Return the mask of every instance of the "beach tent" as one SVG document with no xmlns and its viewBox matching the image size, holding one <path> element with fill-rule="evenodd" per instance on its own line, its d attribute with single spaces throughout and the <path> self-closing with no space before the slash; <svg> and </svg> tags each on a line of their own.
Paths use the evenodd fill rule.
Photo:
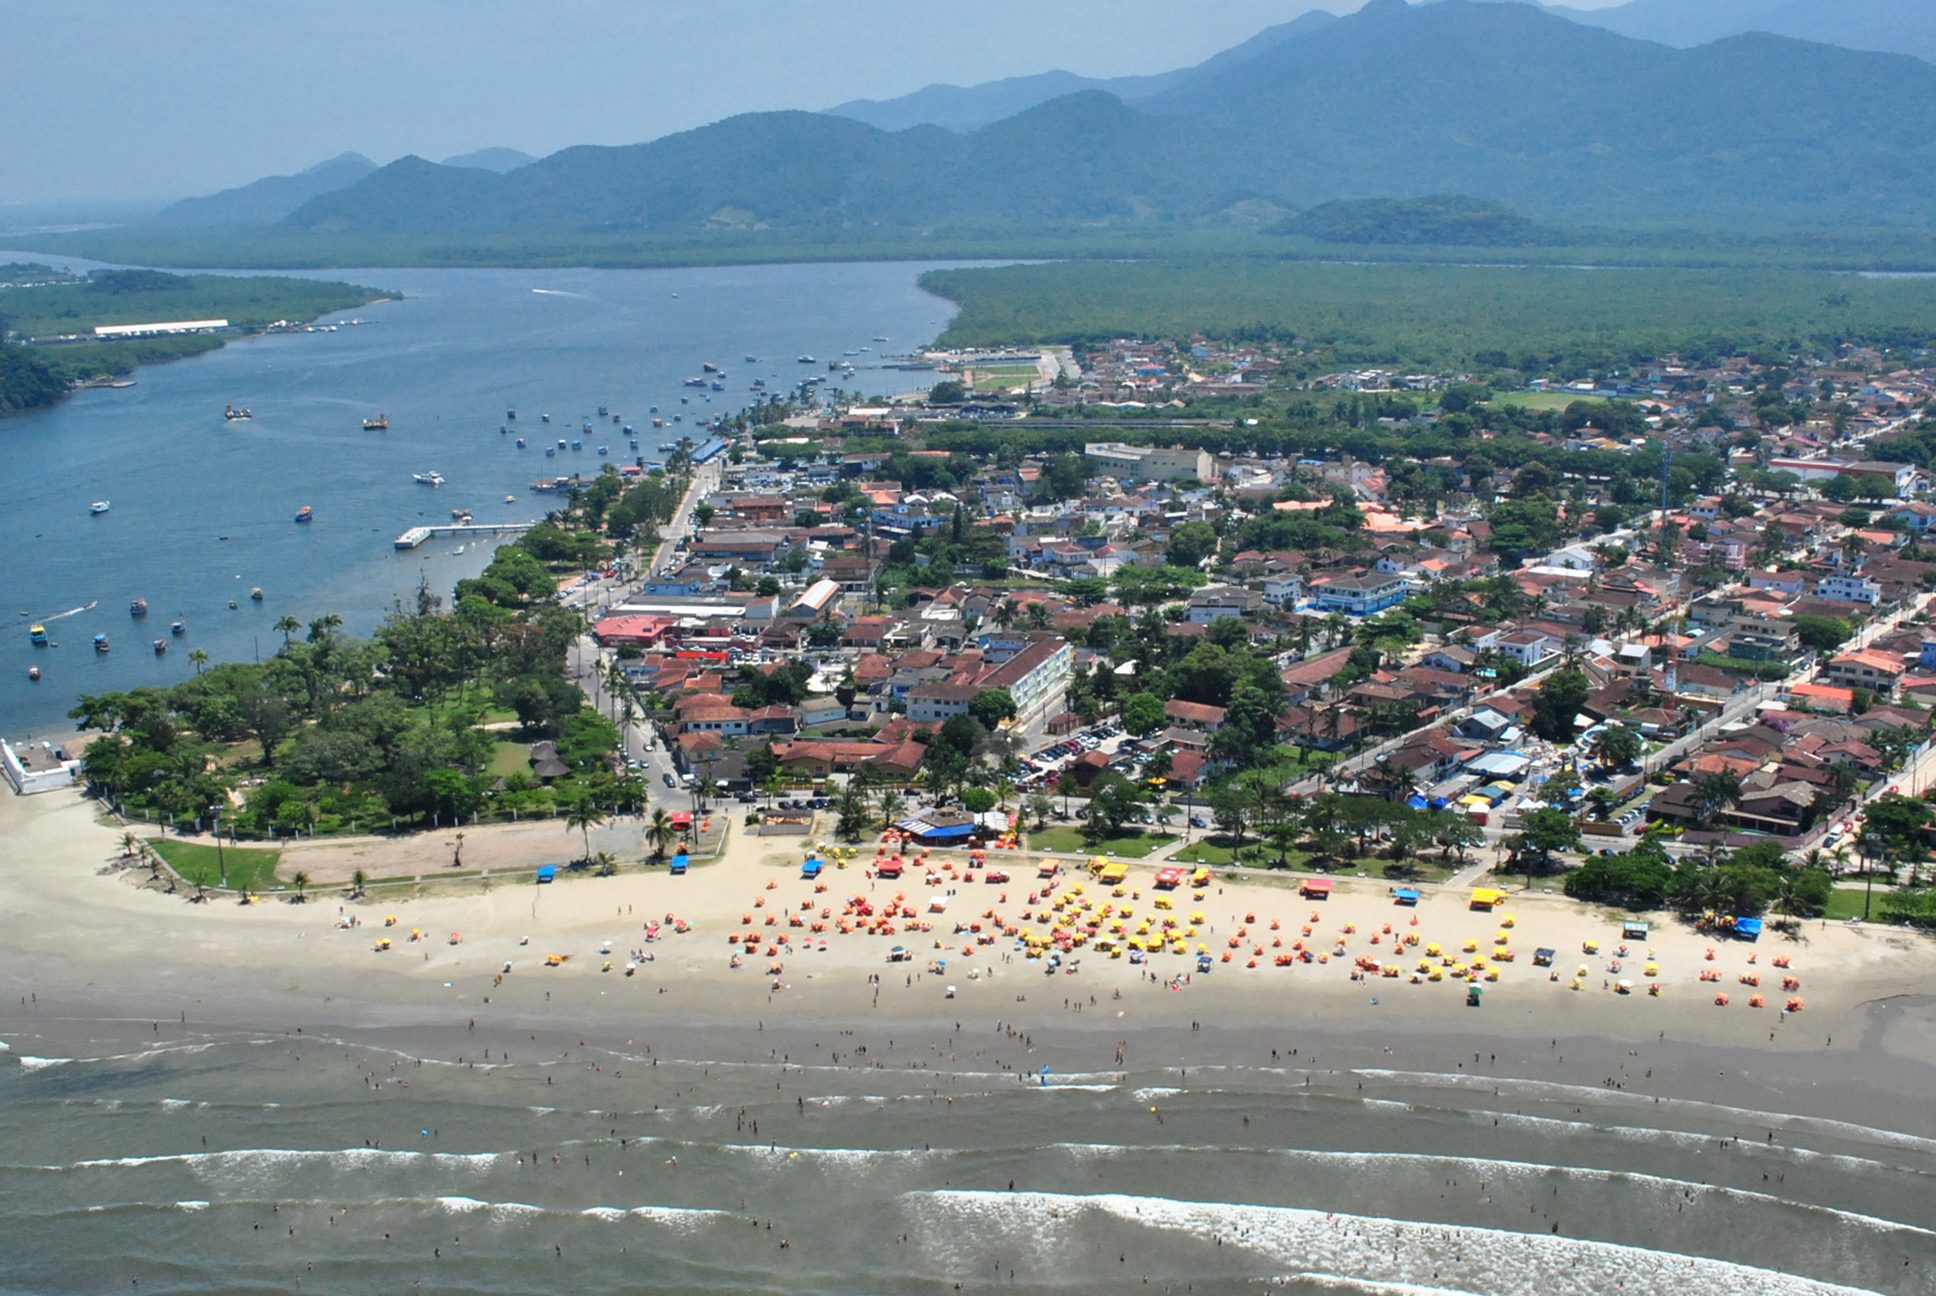
<svg viewBox="0 0 1936 1296">
<path fill-rule="evenodd" d="M 1622 938 L 1630 940 L 1646 940 L 1649 933 L 1649 925 L 1644 922 L 1630 919 L 1623 922 L 1622 927 Z"/>
<path fill-rule="evenodd" d="M 1192 873 L 1189 880 L 1192 887 L 1207 887 L 1212 880 L 1211 870 L 1207 867 L 1199 866 Z"/>
<path fill-rule="evenodd" d="M 898 856 L 879 862 L 876 866 L 876 874 L 883 878 L 898 878 L 902 875 L 904 867 L 902 859 Z"/>
<path fill-rule="evenodd" d="M 1734 924 L 1734 934 L 1739 939 L 1753 942 L 1758 940 L 1764 929 L 1763 919 L 1750 917 L 1736 917 Z"/>
<path fill-rule="evenodd" d="M 1417 889 L 1408 887 L 1394 888 L 1393 894 L 1396 903 L 1400 905 L 1418 905 L 1420 898 L 1420 893 Z"/>
<path fill-rule="evenodd" d="M 546 865 L 537 869 L 536 878 L 537 883 L 542 884 L 552 883 L 555 879 L 557 870 L 556 866 Z"/>
<path fill-rule="evenodd" d="M 1472 893 L 1470 899 L 1470 906 L 1474 908 L 1490 909 L 1507 899 L 1507 892 L 1492 888 L 1477 888 Z"/>
<path fill-rule="evenodd" d="M 1414 794 L 1408 798 L 1406 803 L 1409 808 L 1415 810 L 1426 810 L 1430 803 L 1424 795 Z"/>
<path fill-rule="evenodd" d="M 803 864 L 801 877 L 806 880 L 816 879 L 821 873 L 823 868 L 823 862 L 817 858 L 810 858 Z"/>
<path fill-rule="evenodd" d="M 674 811 L 669 818 L 673 826 L 681 828 L 687 827 L 692 823 L 693 817 L 691 811 Z"/>
<path fill-rule="evenodd" d="M 1155 878 L 1155 886 L 1162 889 L 1174 889 L 1182 885 L 1186 876 L 1185 871 L 1181 867 L 1170 866 L 1159 869 Z"/>
<path fill-rule="evenodd" d="M 1128 865 L 1118 862 L 1105 865 L 1097 874 L 1098 880 L 1107 885 L 1113 885 L 1125 881 L 1128 875 Z"/>
<path fill-rule="evenodd" d="M 1556 951 L 1551 948 L 1539 948 L 1535 950 L 1533 962 L 1535 966 L 1551 966 L 1555 957 Z"/>
<path fill-rule="evenodd" d="M 684 852 L 679 852 L 672 857 L 670 862 L 669 871 L 672 876 L 684 876 L 688 869 L 688 855 Z"/>
<path fill-rule="evenodd" d="M 1331 893 L 1333 884 L 1330 879 L 1315 878 L 1306 880 L 1300 887 L 1300 894 L 1307 898 L 1327 898 Z"/>
</svg>

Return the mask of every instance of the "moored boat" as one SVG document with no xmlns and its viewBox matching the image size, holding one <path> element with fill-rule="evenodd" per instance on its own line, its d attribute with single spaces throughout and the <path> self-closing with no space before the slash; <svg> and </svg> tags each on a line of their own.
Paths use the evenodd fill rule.
<svg viewBox="0 0 1936 1296">
<path fill-rule="evenodd" d="M 179 619 L 172 622 L 170 626 L 170 634 L 175 637 L 182 637 L 185 633 L 185 623 Z"/>
<path fill-rule="evenodd" d="M 374 419 L 363 418 L 362 423 L 363 430 L 387 430 L 388 425 L 387 413 L 383 413 Z"/>
<path fill-rule="evenodd" d="M 165 655 L 167 648 L 167 640 L 158 638 L 152 641 L 153 652 L 158 657 Z"/>
<path fill-rule="evenodd" d="M 105 513 L 109 511 L 111 507 L 110 501 L 104 500 L 98 500 L 90 503 L 90 513 L 97 516 Z"/>
<path fill-rule="evenodd" d="M 131 600 L 129 611 L 132 618 L 142 618 L 147 615 L 149 608 L 145 598 L 136 597 Z"/>
<path fill-rule="evenodd" d="M 311 505 L 303 505 L 296 512 L 293 520 L 297 523 L 310 523 L 313 518 L 313 510 Z"/>
<path fill-rule="evenodd" d="M 93 648 L 96 653 L 106 653 L 110 651 L 110 643 L 107 635 L 103 633 L 97 633 L 93 638 Z"/>
<path fill-rule="evenodd" d="M 264 598 L 264 591 L 259 587 L 252 587 L 250 594 L 251 601 L 262 602 Z"/>
<path fill-rule="evenodd" d="M 28 670 L 28 677 L 31 681 L 38 682 L 41 678 L 41 672 L 39 666 L 30 666 Z"/>
<path fill-rule="evenodd" d="M 30 643 L 35 646 L 47 646 L 49 641 L 45 626 L 41 624 L 33 624 L 29 628 Z"/>
<path fill-rule="evenodd" d="M 435 487 L 444 484 L 444 479 L 440 473 L 434 470 L 412 474 L 412 480 L 418 484 Z"/>
</svg>

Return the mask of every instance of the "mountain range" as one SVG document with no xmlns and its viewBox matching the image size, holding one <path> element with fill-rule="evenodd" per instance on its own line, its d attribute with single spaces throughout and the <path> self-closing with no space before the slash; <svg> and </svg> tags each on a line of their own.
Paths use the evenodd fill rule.
<svg viewBox="0 0 1936 1296">
<path fill-rule="evenodd" d="M 1640 40 L 1517 2 L 1373 0 L 1348 18 L 1310 17 L 1271 30 L 1197 67 L 1161 76 L 1083 85 L 1044 102 L 1026 103 L 1038 85 L 1005 82 L 1023 109 L 959 132 L 926 121 L 889 129 L 840 114 L 786 112 L 743 115 L 643 144 L 570 148 L 508 171 L 408 158 L 377 169 L 354 157 L 170 208 L 162 225 L 252 226 L 264 240 L 523 240 L 558 245 L 588 238 L 638 240 L 718 235 L 903 240 L 995 231 L 1032 237 L 1128 228 L 1153 234 L 1218 225 L 1277 230 L 1294 213 L 1341 200 L 1456 195 L 1512 207 L 1545 232 L 1552 225 L 1782 227 L 1893 223 L 1925 227 L 1936 204 L 1936 141 L 1923 126 L 1936 108 L 1936 64 L 1769 35 L 1746 34 L 1682 50 Z M 934 95 L 926 108 L 970 122 L 993 101 Z M 891 127 L 922 112 L 893 100 L 869 109 Z"/>
<path fill-rule="evenodd" d="M 348 152 L 289 176 L 268 177 L 239 187 L 174 203 L 155 215 L 154 222 L 169 226 L 203 228 L 265 227 L 284 220 L 311 199 L 352 187 L 378 170 L 377 164 L 359 153 Z M 511 148 L 492 147 L 446 159 L 441 165 L 448 168 L 479 169 L 503 175 L 537 159 Z"/>
</svg>

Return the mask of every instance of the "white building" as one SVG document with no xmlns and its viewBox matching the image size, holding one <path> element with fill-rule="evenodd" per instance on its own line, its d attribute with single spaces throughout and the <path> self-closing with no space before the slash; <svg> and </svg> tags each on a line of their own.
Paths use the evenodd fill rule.
<svg viewBox="0 0 1936 1296">
<path fill-rule="evenodd" d="M 1172 448 L 1144 447 L 1105 442 L 1085 444 L 1084 458 L 1092 468 L 1122 479 L 1164 481 L 1212 481 L 1215 473 L 1214 458 L 1206 451 L 1194 447 Z"/>
<path fill-rule="evenodd" d="M 45 742 L 25 744 L 18 749 L 0 740 L 0 768 L 18 795 L 29 795 L 72 786 L 77 781 L 80 763 L 78 759 L 70 757 L 64 749 Z"/>
</svg>

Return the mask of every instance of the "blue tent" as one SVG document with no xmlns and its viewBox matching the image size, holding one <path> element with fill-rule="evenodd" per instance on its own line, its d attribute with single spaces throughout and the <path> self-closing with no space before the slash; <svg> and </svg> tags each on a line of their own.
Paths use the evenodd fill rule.
<svg viewBox="0 0 1936 1296">
<path fill-rule="evenodd" d="M 1415 905 L 1419 903 L 1420 893 L 1414 888 L 1403 887 L 1394 889 L 1393 893 L 1396 903 L 1403 905 Z"/>
<path fill-rule="evenodd" d="M 1407 803 L 1408 807 L 1414 810 L 1424 810 L 1428 808 L 1428 800 L 1422 795 L 1414 794 L 1407 799 Z"/>
<path fill-rule="evenodd" d="M 810 880 L 818 877 L 823 868 L 823 862 L 816 858 L 810 858 L 803 864 L 801 878 Z"/>
<path fill-rule="evenodd" d="M 688 870 L 688 855 L 684 852 L 679 852 L 672 857 L 669 869 L 670 874 L 674 876 L 683 876 Z"/>
<path fill-rule="evenodd" d="M 1735 920 L 1734 929 L 1735 936 L 1739 939 L 1750 941 L 1757 941 L 1764 930 L 1764 923 L 1762 919 L 1750 917 L 1739 917 Z"/>
<path fill-rule="evenodd" d="M 1437 811 L 1444 810 L 1448 807 L 1450 803 L 1448 798 L 1440 796 L 1436 796 L 1430 799 L 1430 809 Z"/>
<path fill-rule="evenodd" d="M 546 865 L 537 869 L 536 880 L 538 884 L 552 883 L 555 879 L 557 870 L 556 866 Z"/>
</svg>

